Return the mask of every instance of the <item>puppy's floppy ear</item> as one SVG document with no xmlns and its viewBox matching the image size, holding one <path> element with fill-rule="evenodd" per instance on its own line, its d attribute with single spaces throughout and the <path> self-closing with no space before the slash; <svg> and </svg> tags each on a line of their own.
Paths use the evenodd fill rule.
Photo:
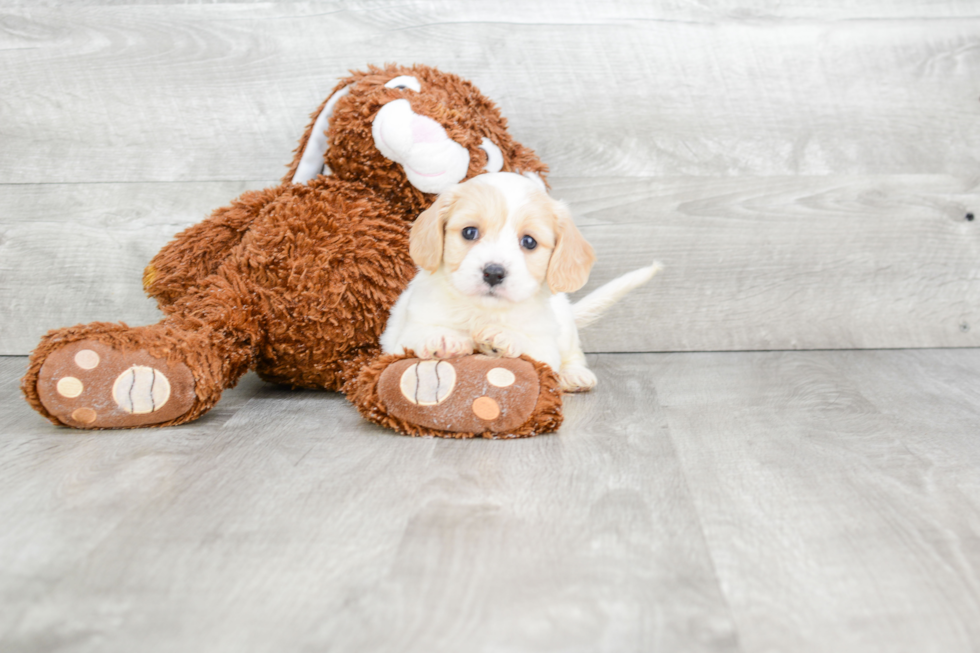
<svg viewBox="0 0 980 653">
<path fill-rule="evenodd" d="M 422 269 L 431 273 L 436 271 L 440 266 L 443 254 L 445 226 L 456 198 L 453 187 L 440 195 L 435 202 L 416 219 L 411 228 L 409 253 L 414 262 Z"/>
<path fill-rule="evenodd" d="M 555 201 L 553 208 L 554 212 L 556 243 L 549 262 L 546 277 L 550 290 L 555 293 L 564 292 L 573 292 L 584 286 L 588 279 L 591 268 L 595 260 L 594 250 L 575 225 L 568 209 L 563 203 Z"/>
</svg>

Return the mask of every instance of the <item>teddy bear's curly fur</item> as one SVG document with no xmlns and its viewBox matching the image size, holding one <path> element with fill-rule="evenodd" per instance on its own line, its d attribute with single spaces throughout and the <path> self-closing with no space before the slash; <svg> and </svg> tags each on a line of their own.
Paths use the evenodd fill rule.
<svg viewBox="0 0 980 653">
<path fill-rule="evenodd" d="M 316 110 L 280 186 L 248 193 L 177 236 L 155 256 L 145 271 L 144 286 L 165 314 L 158 324 L 138 327 L 101 322 L 53 330 L 44 337 L 32 355 L 21 386 L 31 406 L 54 423 L 83 429 L 181 424 L 207 412 L 244 373 L 253 368 L 263 380 L 300 387 L 340 390 L 380 354 L 378 342 L 392 305 L 416 271 L 407 249 L 410 224 L 436 197 L 413 186 L 401 165 L 382 156 L 372 138 L 372 120 L 383 105 L 396 99 L 407 99 L 414 113 L 434 119 L 471 157 L 465 179 L 482 173 L 489 157 L 480 146 L 486 137 L 495 142 L 503 157 L 503 170 L 545 175 L 547 168 L 531 150 L 513 140 L 497 107 L 466 80 L 430 67 L 389 65 L 352 73 L 335 87 L 336 99 L 330 119 L 324 160 L 326 173 L 296 184 L 293 179 L 325 102 Z M 411 75 L 421 82 L 421 91 L 384 86 L 400 75 Z M 157 409 L 161 402 L 171 403 L 166 411 Z"/>
</svg>

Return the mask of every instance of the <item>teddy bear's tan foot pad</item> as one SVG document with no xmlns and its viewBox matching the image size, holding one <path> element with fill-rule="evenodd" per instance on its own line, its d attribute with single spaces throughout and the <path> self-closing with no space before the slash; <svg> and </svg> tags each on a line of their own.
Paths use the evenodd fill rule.
<svg viewBox="0 0 980 653">
<path fill-rule="evenodd" d="M 381 374 L 378 384 L 378 394 L 390 415 L 416 425 L 448 432 L 505 434 L 523 425 L 531 415 L 537 402 L 540 389 L 538 374 L 532 364 L 522 359 L 491 358 L 480 354 L 443 360 L 403 359 L 392 364 Z"/>
<path fill-rule="evenodd" d="M 84 340 L 69 344 L 52 353 L 43 363 L 37 382 L 38 395 L 45 408 L 62 423 L 77 428 L 127 428 L 157 424 L 173 420 L 190 410 L 195 400 L 193 375 L 183 363 L 170 363 L 141 351 L 120 351 L 93 340 Z"/>
</svg>

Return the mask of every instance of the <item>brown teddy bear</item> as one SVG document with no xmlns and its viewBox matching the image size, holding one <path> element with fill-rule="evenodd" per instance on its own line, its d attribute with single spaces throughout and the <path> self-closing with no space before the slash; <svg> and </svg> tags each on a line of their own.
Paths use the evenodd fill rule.
<svg viewBox="0 0 980 653">
<path fill-rule="evenodd" d="M 408 356 L 381 357 L 378 342 L 393 303 L 417 271 L 407 248 L 410 223 L 433 202 L 438 191 L 486 171 L 511 171 L 543 177 L 548 170 L 532 151 L 513 140 L 498 109 L 468 81 L 430 67 L 388 65 L 354 73 L 342 80 L 313 116 L 281 185 L 248 193 L 177 236 L 154 257 L 144 274 L 144 286 L 166 316 L 157 324 L 140 327 L 101 322 L 49 331 L 34 351 L 21 386 L 31 406 L 54 423 L 77 428 L 120 428 L 175 425 L 200 417 L 251 368 L 264 380 L 293 386 L 345 391 L 367 418 L 408 434 L 465 437 L 478 434 L 522 436 L 553 430 L 560 424 L 560 395 L 552 370 L 529 359 L 496 360 L 477 356 L 455 361 L 453 387 L 428 387 L 425 378 L 444 378 L 447 362 L 437 370 Z M 505 387 L 489 382 L 503 375 L 512 381 Z"/>
</svg>

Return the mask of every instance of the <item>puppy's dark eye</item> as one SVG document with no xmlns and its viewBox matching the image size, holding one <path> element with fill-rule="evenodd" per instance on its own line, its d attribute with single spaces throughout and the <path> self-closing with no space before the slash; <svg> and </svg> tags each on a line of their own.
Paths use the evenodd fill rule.
<svg viewBox="0 0 980 653">
<path fill-rule="evenodd" d="M 538 244 L 536 240 L 532 237 L 526 234 L 521 240 L 521 246 L 528 250 L 532 250 L 536 248 Z"/>
<path fill-rule="evenodd" d="M 479 235 L 479 230 L 475 227 L 467 227 L 462 229 L 461 234 L 464 239 L 469 240 L 476 240 Z"/>
</svg>

